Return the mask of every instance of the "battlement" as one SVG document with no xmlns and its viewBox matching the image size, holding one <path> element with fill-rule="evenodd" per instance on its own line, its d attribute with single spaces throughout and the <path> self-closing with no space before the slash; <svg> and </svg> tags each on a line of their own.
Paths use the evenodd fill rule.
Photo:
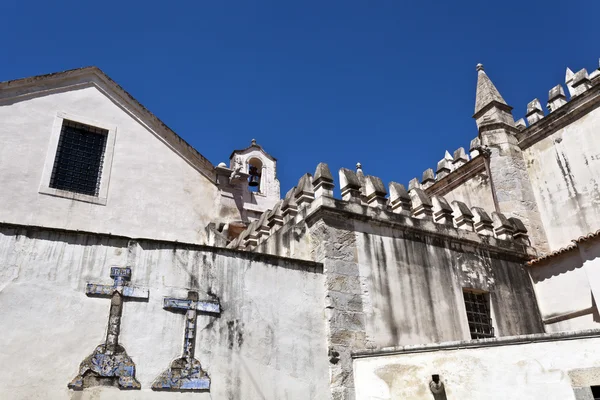
<svg viewBox="0 0 600 400">
<path fill-rule="evenodd" d="M 549 90 L 546 106 L 549 114 L 545 114 L 540 101 L 537 97 L 527 104 L 525 117 L 515 122 L 515 125 L 520 132 L 532 126 L 542 120 L 573 100 L 581 96 L 595 86 L 600 84 L 600 67 L 590 73 L 584 68 L 575 73 L 569 68 L 566 69 L 565 80 L 565 84 L 567 88 L 567 93 L 561 84 L 556 85 Z M 570 94 L 568 99 L 566 93 Z"/>
<path fill-rule="evenodd" d="M 380 178 L 363 174 L 359 163 L 357 172 L 346 168 L 339 169 L 339 180 L 342 199 L 333 199 L 334 179 L 327 165 L 321 162 L 317 167 L 314 175 L 306 174 L 301 177 L 297 186 L 288 191 L 284 199 L 278 202 L 272 209 L 265 212 L 235 239 L 227 247 L 252 251 L 284 227 L 291 226 L 307 220 L 320 209 L 339 212 L 351 218 L 366 219 L 400 226 L 404 229 L 417 230 L 480 243 L 495 247 L 508 249 L 531 256 L 535 255 L 535 250 L 531 248 L 527 230 L 522 222 L 516 218 L 508 218 L 503 214 L 495 212 L 490 213 L 479 207 L 469 208 L 465 203 L 458 201 L 449 202 L 442 196 L 428 196 L 418 182 L 410 184 L 408 190 L 404 185 L 394 182 L 390 182 L 387 189 Z M 456 152 L 456 159 L 465 159 L 464 150 Z"/>
</svg>

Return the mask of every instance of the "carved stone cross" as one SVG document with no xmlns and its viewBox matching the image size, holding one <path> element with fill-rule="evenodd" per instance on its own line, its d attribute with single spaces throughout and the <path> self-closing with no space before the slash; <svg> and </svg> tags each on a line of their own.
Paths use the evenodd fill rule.
<svg viewBox="0 0 600 400">
<path fill-rule="evenodd" d="M 157 390 L 191 391 L 210 390 L 210 379 L 207 373 L 202 369 L 199 361 L 194 358 L 195 348 L 195 336 L 197 316 L 198 311 L 206 313 L 220 314 L 220 306 L 218 302 L 212 301 L 198 301 L 198 292 L 190 291 L 186 299 L 164 298 L 163 308 L 168 310 L 179 311 L 186 311 L 183 351 L 182 357 L 177 359 L 172 362 L 170 367 L 158 377 L 152 385 L 152 389 Z"/>
<path fill-rule="evenodd" d="M 114 280 L 113 285 L 94 284 L 88 283 L 86 287 L 86 294 L 90 296 L 111 297 L 111 303 L 107 333 L 105 343 L 100 345 L 80 364 L 79 373 L 67 386 L 74 390 L 81 390 L 85 387 L 105 384 L 109 380 L 122 389 L 140 389 L 141 385 L 135 378 L 135 365 L 119 342 L 120 327 L 123 304 L 124 299 L 148 299 L 148 289 L 130 286 L 131 271 L 130 267 L 111 267 L 110 275 Z"/>
</svg>

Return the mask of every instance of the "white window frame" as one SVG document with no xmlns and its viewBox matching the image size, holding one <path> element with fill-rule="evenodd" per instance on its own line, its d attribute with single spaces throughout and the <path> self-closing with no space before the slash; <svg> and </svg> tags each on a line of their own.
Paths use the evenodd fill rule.
<svg viewBox="0 0 600 400">
<path fill-rule="evenodd" d="M 59 197 L 101 205 L 107 205 L 108 192 L 117 130 L 116 125 L 96 121 L 86 117 L 77 116 L 63 112 L 58 112 L 55 118 L 49 144 L 39 189 L 39 193 Z M 104 160 L 101 171 L 98 196 L 93 196 L 50 187 L 50 183 L 62 128 L 64 119 L 75 122 L 103 129 L 108 131 L 104 156 Z"/>
</svg>

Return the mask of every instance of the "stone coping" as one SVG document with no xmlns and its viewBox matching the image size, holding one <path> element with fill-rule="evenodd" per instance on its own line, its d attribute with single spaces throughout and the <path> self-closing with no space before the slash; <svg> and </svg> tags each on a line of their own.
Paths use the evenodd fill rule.
<svg viewBox="0 0 600 400">
<path fill-rule="evenodd" d="M 351 357 L 354 359 L 405 354 L 453 350 L 458 350 L 472 348 L 477 348 L 494 347 L 512 345 L 520 345 L 532 343 L 582 339 L 591 338 L 600 338 L 600 329 L 591 329 L 589 330 L 575 331 L 508 336 L 496 338 L 442 342 L 440 343 L 401 346 L 353 352 Z"/>
<path fill-rule="evenodd" d="M 537 253 L 534 248 L 511 240 L 501 240 L 491 236 L 480 235 L 475 232 L 460 229 L 442 224 L 436 223 L 431 220 L 419 219 L 385 210 L 323 196 L 317 199 L 309 206 L 303 219 L 308 223 L 317 218 L 321 217 L 323 212 L 342 214 L 345 219 L 363 220 L 382 225 L 386 225 L 397 229 L 419 233 L 435 237 L 444 240 L 459 242 L 472 246 L 483 247 L 493 252 L 509 254 L 517 259 L 526 260 L 535 257 Z"/>
<path fill-rule="evenodd" d="M 593 86 L 585 92 L 577 96 L 571 98 L 566 104 L 545 116 L 544 118 L 516 134 L 519 147 L 524 150 L 555 132 L 587 114 L 592 109 L 600 106 L 600 80 L 594 80 Z"/>
<path fill-rule="evenodd" d="M 59 234 L 82 235 L 89 235 L 104 238 L 141 242 L 147 242 L 155 244 L 164 244 L 181 249 L 184 248 L 191 250 L 211 252 L 217 254 L 231 257 L 235 257 L 248 260 L 264 262 L 270 264 L 276 264 L 283 267 L 286 266 L 281 264 L 293 264 L 307 270 L 313 270 L 318 273 L 324 273 L 323 263 L 269 254 L 258 253 L 228 248 L 207 245 L 155 239 L 149 238 L 135 238 L 126 236 L 92 232 L 88 231 L 61 229 L 41 226 L 13 224 L 4 222 L 0 222 L 0 229 L 12 229 L 16 230 L 15 234 L 26 236 L 31 238 L 33 232 L 54 232 Z M 20 230 L 26 231 L 24 233 L 18 232 Z"/>
</svg>

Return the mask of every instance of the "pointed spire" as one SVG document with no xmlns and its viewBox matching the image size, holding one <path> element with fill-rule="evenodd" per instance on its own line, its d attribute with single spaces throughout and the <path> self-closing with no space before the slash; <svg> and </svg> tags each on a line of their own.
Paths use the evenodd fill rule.
<svg viewBox="0 0 600 400">
<path fill-rule="evenodd" d="M 499 92 L 485 72 L 482 64 L 478 64 L 476 68 L 478 75 L 475 106 L 475 112 L 473 116 L 476 120 L 478 126 L 488 123 L 495 122 L 502 122 L 514 126 L 514 121 L 511 114 L 512 108 L 505 101 Z"/>
<path fill-rule="evenodd" d="M 499 92 L 485 72 L 482 64 L 477 64 L 476 68 L 478 72 L 477 89 L 476 93 L 475 114 L 479 113 L 482 109 L 488 105 L 493 102 L 497 102 L 502 104 L 508 106 L 504 99 L 502 97 Z"/>
</svg>

